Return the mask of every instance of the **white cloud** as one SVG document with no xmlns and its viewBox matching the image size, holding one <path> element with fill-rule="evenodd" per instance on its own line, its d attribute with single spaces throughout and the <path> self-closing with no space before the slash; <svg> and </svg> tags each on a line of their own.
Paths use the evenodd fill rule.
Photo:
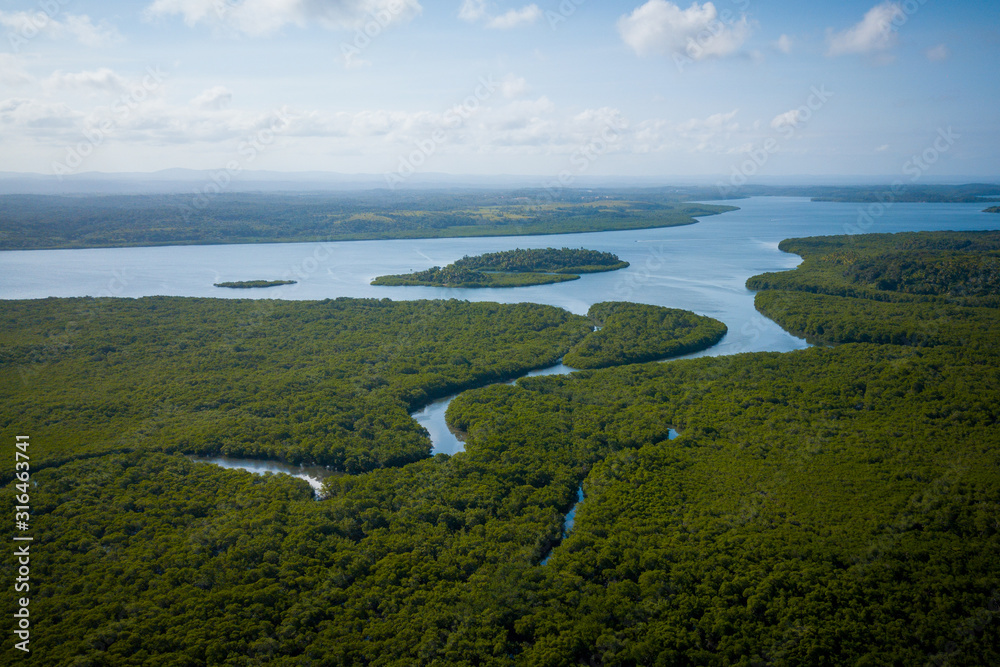
<svg viewBox="0 0 1000 667">
<path fill-rule="evenodd" d="M 12 126 L 26 132 L 41 131 L 41 136 L 46 137 L 51 136 L 52 131 L 71 128 L 84 116 L 64 103 L 48 103 L 35 99 L 13 98 L 0 101 L 0 127 L 5 125 Z"/>
<path fill-rule="evenodd" d="M 231 103 L 233 96 L 232 92 L 227 88 L 223 86 L 215 86 L 204 91 L 191 100 L 190 104 L 201 109 L 219 110 L 227 108 Z"/>
<path fill-rule="evenodd" d="M 537 21 L 542 15 L 540 8 L 535 4 L 531 4 L 518 9 L 512 9 L 501 15 L 491 18 L 487 23 L 487 27 L 498 29 L 508 29 L 524 25 L 528 25 Z"/>
<path fill-rule="evenodd" d="M 483 0 L 463 0 L 457 16 L 462 20 L 472 23 L 483 21 L 488 28 L 499 29 L 509 29 L 532 24 L 542 17 L 542 12 L 538 5 L 533 3 L 517 9 L 511 9 L 501 14 L 496 13 L 493 8 L 493 4 Z"/>
<path fill-rule="evenodd" d="M 469 22 L 475 22 L 487 16 L 486 0 L 463 0 L 458 16 L 462 20 Z"/>
<path fill-rule="evenodd" d="M 677 125 L 674 131 L 678 137 L 693 143 L 692 151 L 700 152 L 724 152 L 733 134 L 739 130 L 739 124 L 734 120 L 738 113 L 738 108 L 726 113 L 717 113 L 704 118 L 694 118 Z"/>
<path fill-rule="evenodd" d="M 732 122 L 738 113 L 738 108 L 732 111 L 727 113 L 717 113 L 709 116 L 703 119 L 694 118 L 682 123 L 677 126 L 678 131 L 689 136 L 698 136 L 707 133 L 714 133 L 721 130 L 734 131 L 738 129 L 738 123 Z"/>
<path fill-rule="evenodd" d="M 644 120 L 636 124 L 633 129 L 623 135 L 626 140 L 623 149 L 635 154 L 662 153 L 720 155 L 739 153 L 749 144 L 749 135 L 736 120 L 738 108 L 728 112 L 716 113 L 703 118 L 693 118 L 677 124 L 658 118 Z"/>
<path fill-rule="evenodd" d="M 500 84 L 500 90 L 502 95 L 506 98 L 511 99 L 521 97 L 527 92 L 528 88 L 526 79 L 522 77 L 518 77 L 513 74 L 508 74 L 502 80 Z"/>
<path fill-rule="evenodd" d="M 330 29 L 356 29 L 373 22 L 381 29 L 398 22 L 411 19 L 423 10 L 418 0 L 247 0 L 237 3 L 220 0 L 156 0 L 145 9 L 148 18 L 172 15 L 180 15 L 188 26 L 204 23 L 224 26 L 245 34 L 257 36 L 272 33 L 289 24 L 302 27 L 314 21 Z"/>
<path fill-rule="evenodd" d="M 883 152 L 889 149 L 890 146 L 887 144 L 883 144 L 875 148 L 875 152 Z"/>
<path fill-rule="evenodd" d="M 788 35 L 782 34 L 773 44 L 774 48 L 780 52 L 786 54 L 790 54 L 792 50 L 792 40 Z"/>
<path fill-rule="evenodd" d="M 11 86 L 20 85 L 32 82 L 34 79 L 24 68 L 22 60 L 14 54 L 0 53 L 0 84 Z"/>
<path fill-rule="evenodd" d="M 943 43 L 926 50 L 925 55 L 927 59 L 933 62 L 944 61 L 950 57 L 950 51 L 946 45 Z"/>
<path fill-rule="evenodd" d="M 392 165 L 433 136 L 444 137 L 434 142 L 443 159 L 466 159 L 473 155 L 550 157 L 564 162 L 588 146 L 600 145 L 600 153 L 722 153 L 749 140 L 737 121 L 737 110 L 690 119 L 678 124 L 656 117 L 633 124 L 616 108 L 564 109 L 545 96 L 531 98 L 526 80 L 510 74 L 496 81 L 493 95 L 437 111 L 370 108 L 356 111 L 334 111 L 318 108 L 234 108 L 234 93 L 222 86 L 212 86 L 186 101 L 172 102 L 168 94 L 147 95 L 135 102 L 129 92 L 113 102 L 88 103 L 76 95 L 72 107 L 42 99 L 14 99 L 0 102 L 0 134 L 24 137 L 40 146 L 72 147 L 98 129 L 116 151 L 142 152 L 179 150 L 196 145 L 191 154 L 235 155 L 236 147 L 263 130 L 275 135 L 268 159 L 289 160 L 296 151 L 321 152 L 326 155 L 352 156 Z M 64 86 L 127 86 L 130 92 L 138 83 L 101 71 L 53 75 L 52 80 Z"/>
<path fill-rule="evenodd" d="M 119 42 L 123 39 L 115 27 L 108 25 L 105 21 L 95 25 L 88 16 L 67 14 L 63 16 L 63 20 L 58 20 L 41 11 L 20 11 L 14 12 L 0 11 L 0 26 L 7 28 L 7 39 L 16 51 L 23 42 L 27 42 L 39 35 L 55 40 L 72 39 L 86 46 L 93 47 L 105 47 Z"/>
<path fill-rule="evenodd" d="M 889 49 L 896 43 L 896 35 L 893 30 L 894 22 L 905 20 L 905 14 L 899 4 L 894 2 L 884 2 L 869 10 L 859 23 L 844 31 L 835 34 L 830 28 L 827 35 L 828 47 L 827 56 L 835 56 L 853 54 L 865 54 Z"/>
<path fill-rule="evenodd" d="M 696 61 L 727 56 L 736 53 L 751 34 L 751 26 L 745 15 L 738 20 L 726 22 L 721 19 L 713 3 L 705 2 L 702 6 L 695 2 L 687 9 L 683 10 L 673 3 L 662 0 L 650 0 L 629 14 L 619 18 L 618 31 L 625 43 L 640 56 L 655 53 L 689 58 Z"/>
<path fill-rule="evenodd" d="M 45 87 L 52 89 L 82 89 L 97 92 L 116 94 L 125 92 L 129 86 L 126 79 L 108 68 L 100 68 L 96 70 L 67 73 L 58 71 L 49 76 L 44 82 Z"/>
<path fill-rule="evenodd" d="M 790 127 L 794 128 L 798 126 L 801 121 L 801 111 L 798 109 L 793 109 L 776 116 L 772 120 L 770 124 L 772 128 L 777 130 L 786 127 Z"/>
</svg>

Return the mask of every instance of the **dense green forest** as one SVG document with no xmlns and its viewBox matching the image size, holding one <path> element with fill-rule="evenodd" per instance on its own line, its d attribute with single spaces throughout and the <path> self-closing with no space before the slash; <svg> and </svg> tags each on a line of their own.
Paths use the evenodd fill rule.
<svg viewBox="0 0 1000 667">
<path fill-rule="evenodd" d="M 454 301 L 406 302 L 342 299 L 306 303 L 268 300 L 229 300 L 152 297 L 137 299 L 53 299 L 3 302 L 0 311 L 0 362 L 4 364 L 3 426 L 35 424 L 35 435 L 47 443 L 46 456 L 59 458 L 141 448 L 150 442 L 163 451 L 282 459 L 294 463 L 316 463 L 352 473 L 426 458 L 431 447 L 424 430 L 407 414 L 432 400 L 469 387 L 516 377 L 530 369 L 550 365 L 592 330 L 590 320 L 553 307 L 530 304 L 506 305 Z"/>
<path fill-rule="evenodd" d="M 466 256 L 454 263 L 455 267 L 484 271 L 493 271 L 515 273 L 524 272 L 562 273 L 574 274 L 610 271 L 627 268 L 629 263 L 623 261 L 614 253 L 583 249 L 573 249 L 565 247 L 558 249 L 549 247 L 536 249 L 519 249 L 484 254 L 472 257 Z"/>
<path fill-rule="evenodd" d="M 330 479 L 326 499 L 315 503 L 305 482 L 196 464 L 176 453 L 177 435 L 188 432 L 193 452 L 211 420 L 234 417 L 218 437 L 254 415 L 293 431 L 331 403 L 387 406 L 382 422 L 433 391 L 480 383 L 588 339 L 591 321 L 553 308 L 448 302 L 349 301 L 272 304 L 254 316 L 254 303 L 189 299 L 59 300 L 2 303 L 3 439 L 30 432 L 38 463 L 33 469 L 32 650 L 45 664 L 620 665 L 984 665 L 1000 663 L 1000 364 L 991 317 L 998 295 L 988 269 L 996 234 L 847 236 L 790 241 L 782 247 L 805 256 L 800 269 L 751 280 L 760 300 L 777 293 L 783 314 L 838 331 L 864 305 L 870 334 L 894 326 L 894 307 L 954 308 L 925 327 L 935 338 L 917 337 L 889 345 L 825 337 L 827 345 L 786 354 L 762 353 L 640 364 L 520 380 L 466 391 L 450 404 L 449 421 L 467 433 L 466 452 L 395 462 Z M 561 524 L 581 482 L 585 491 L 573 531 L 563 540 Z M 140 372 L 147 360 L 167 376 L 148 381 Z M 816 297 L 845 300 L 840 308 L 814 309 Z M 298 433 L 273 453 L 290 459 Z M 621 306 L 594 311 L 608 324 Z M 911 311 L 915 326 L 938 311 Z M 879 268 L 877 256 L 896 253 L 899 259 Z M 524 309 L 514 327 L 505 308 Z M 21 660 L 8 645 L 4 665 Z"/>
<path fill-rule="evenodd" d="M 377 286 L 425 286 L 459 288 L 501 288 L 520 287 L 558 283 L 580 279 L 578 275 L 526 272 L 518 273 L 496 272 L 487 272 L 464 268 L 452 264 L 442 268 L 437 266 L 425 270 L 408 273 L 379 276 L 372 280 L 371 284 Z"/>
<path fill-rule="evenodd" d="M 630 263 L 622 261 L 612 253 L 581 249 L 564 248 L 560 249 L 551 248 L 537 249 L 518 249 L 485 254 L 473 257 L 467 256 L 443 268 L 435 267 L 419 272 L 381 276 L 374 279 L 371 285 L 394 286 L 432 286 L 474 288 L 514 287 L 547 284 L 579 279 L 579 273 L 592 273 L 617 270 L 628 267 Z"/>
<path fill-rule="evenodd" d="M 943 185 L 888 184 L 881 186 L 688 186 L 684 187 L 520 189 L 405 191 L 374 190 L 358 192 L 252 193 L 57 195 L 23 194 L 0 195 L 0 250 L 278 242 L 296 242 L 550 234 L 636 229 L 692 224 L 697 218 L 735 210 L 735 206 L 691 203 L 756 196 L 799 196 L 821 201 L 858 202 L 964 202 L 979 203 L 1000 201 L 1000 186 L 993 184 Z"/>
<path fill-rule="evenodd" d="M 213 284 L 218 287 L 239 289 L 262 288 L 285 285 L 296 284 L 297 281 L 291 280 L 251 280 L 249 281 L 230 281 Z"/>
<path fill-rule="evenodd" d="M 589 307 L 588 315 L 600 329 L 575 345 L 564 357 L 563 362 L 571 368 L 582 369 L 600 368 L 667 358 L 705 349 L 719 342 L 727 330 L 726 326 L 717 320 L 682 310 L 632 303 L 602 302 Z"/>
<path fill-rule="evenodd" d="M 817 343 L 873 342 L 928 346 L 944 344 L 994 347 L 1000 325 L 1000 232 L 938 232 L 824 237 L 784 240 L 778 247 L 803 256 L 803 262 L 795 271 L 757 275 L 747 282 L 749 289 L 766 290 L 755 296 L 758 309 L 790 331 Z"/>
<path fill-rule="evenodd" d="M 554 234 L 673 226 L 697 223 L 696 217 L 736 210 L 732 207 L 678 202 L 676 195 L 657 194 L 635 201 L 607 194 L 599 197 L 568 193 L 557 199 L 534 192 L 437 193 L 397 194 L 377 191 L 369 193 L 325 194 L 267 194 L 233 193 L 212 195 L 114 195 L 98 196 L 0 195 L 0 250 L 236 243 L 336 241 L 348 240 Z"/>
</svg>

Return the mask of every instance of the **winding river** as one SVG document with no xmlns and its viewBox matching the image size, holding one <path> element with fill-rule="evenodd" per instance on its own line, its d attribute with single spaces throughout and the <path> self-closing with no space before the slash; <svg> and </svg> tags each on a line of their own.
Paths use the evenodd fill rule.
<svg viewBox="0 0 1000 667">
<path fill-rule="evenodd" d="M 778 243 L 785 238 L 824 235 L 909 231 L 997 229 L 997 215 L 982 213 L 983 204 L 890 203 L 872 212 L 870 205 L 813 201 L 792 197 L 759 197 L 729 202 L 741 209 L 680 227 L 567 235 L 341 242 L 15 251 L 0 251 L 0 299 L 88 296 L 138 297 L 155 295 L 239 298 L 319 299 L 345 297 L 405 300 L 453 298 L 477 301 L 544 303 L 584 315 L 591 304 L 603 301 L 632 301 L 689 310 L 724 321 L 730 331 L 716 346 L 688 357 L 762 351 L 792 351 L 807 345 L 789 334 L 754 309 L 752 293 L 745 288 L 745 280 L 756 273 L 794 269 L 800 258 L 778 251 Z M 373 277 L 445 265 L 466 256 L 515 248 L 580 247 L 614 253 L 631 264 L 626 270 L 589 275 L 571 282 L 512 289 L 481 289 L 370 286 Z M 443 421 L 451 396 L 434 402 L 412 416 L 430 431 L 434 452 L 457 453 L 464 447 Z M 300 476 L 317 489 L 325 469 L 303 470 L 273 462 L 245 461 L 215 457 L 210 462 L 257 472 L 282 472 Z M 260 278 L 293 280 L 297 283 L 261 291 L 216 289 L 212 283 Z M 527 375 L 556 374 L 573 371 L 560 364 Z"/>
<path fill-rule="evenodd" d="M 464 451 L 464 442 L 446 423 L 445 414 L 448 407 L 457 394 L 454 394 L 435 401 L 410 415 L 428 431 L 432 444 L 431 454 L 443 453 L 451 455 Z M 565 365 L 560 362 L 553 366 L 528 372 L 524 377 L 547 375 L 563 375 L 568 374 L 576 370 Z M 514 384 L 517 380 L 511 380 L 507 384 Z"/>
</svg>

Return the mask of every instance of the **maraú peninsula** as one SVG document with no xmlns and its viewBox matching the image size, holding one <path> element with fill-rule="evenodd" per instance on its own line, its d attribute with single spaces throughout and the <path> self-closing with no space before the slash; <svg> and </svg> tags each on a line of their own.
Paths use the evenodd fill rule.
<svg viewBox="0 0 1000 667">
<path fill-rule="evenodd" d="M 773 0 L 143 0 L 139 2 L 7 0 L 0 16 L 0 240 L 0 469 L 6 517 L 1 667 L 1000 667 L 1000 22 L 1000 1 L 863 0 L 812 4 Z"/>
<path fill-rule="evenodd" d="M 293 301 L 167 297 L 6 300 L 0 332 L 4 434 L 31 433 L 31 480 L 33 577 L 32 618 L 40 619 L 31 646 L 51 664 L 311 664 L 458 665 L 997 664 L 1000 624 L 995 620 L 1000 542 L 998 315 L 1000 232 L 939 232 L 792 239 L 781 247 L 805 258 L 799 269 L 751 278 L 758 311 L 820 345 L 789 353 L 763 352 L 641 364 L 713 345 L 727 330 L 721 322 L 686 311 L 629 303 L 597 303 L 584 317 L 548 305 L 360 299 Z M 192 462 L 189 455 L 225 455 L 324 465 L 343 474 L 329 477 L 319 503 L 307 483 L 284 475 L 259 475 Z M 463 453 L 432 455 L 427 433 L 407 413 L 456 391 L 446 418 L 466 439 Z M 564 376 L 513 378 L 561 359 L 584 370 Z M 583 489 L 571 534 L 562 530 Z"/>
</svg>

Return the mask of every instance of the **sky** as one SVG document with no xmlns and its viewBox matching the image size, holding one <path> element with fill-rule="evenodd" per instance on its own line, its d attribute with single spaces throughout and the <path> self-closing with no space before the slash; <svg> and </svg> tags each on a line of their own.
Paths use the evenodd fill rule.
<svg viewBox="0 0 1000 667">
<path fill-rule="evenodd" d="M 0 4 L 0 171 L 66 175 L 88 172 L 145 172 L 173 168 L 225 171 L 320 171 L 382 175 L 391 185 L 419 173 L 536 175 L 568 184 L 582 177 L 712 177 L 732 184 L 784 176 L 859 176 L 928 183 L 962 177 L 996 181 L 1000 175 L 1000 96 L 996 68 L 1000 60 L 1000 2 L 934 0 L 803 2 L 754 0 L 705 2 L 558 0 L 263 0 L 6 0 Z"/>
</svg>

